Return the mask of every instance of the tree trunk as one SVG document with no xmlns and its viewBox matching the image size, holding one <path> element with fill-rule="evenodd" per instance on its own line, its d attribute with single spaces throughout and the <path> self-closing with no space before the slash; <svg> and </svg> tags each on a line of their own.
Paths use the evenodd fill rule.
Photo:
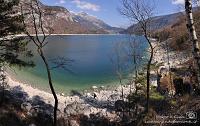
<svg viewBox="0 0 200 126">
<path fill-rule="evenodd" d="M 147 92 L 147 98 L 146 111 L 148 114 L 149 110 L 149 105 L 150 91 L 150 78 L 151 64 L 153 57 L 153 50 L 154 50 L 150 40 L 149 39 L 149 38 L 146 34 L 145 36 L 146 40 L 147 40 L 150 47 L 150 56 L 147 66 L 147 89 L 146 94 Z"/>
<path fill-rule="evenodd" d="M 5 64 L 3 62 L 0 66 L 0 90 L 2 90 L 1 94 L 2 93 L 0 100 L 0 106 L 3 102 L 4 104 L 5 96 L 5 89 L 7 84 L 6 79 L 6 75 L 5 70 L 6 72 L 5 68 Z"/>
<path fill-rule="evenodd" d="M 168 67 L 169 71 L 169 75 L 170 79 L 169 77 L 170 81 L 170 87 L 171 85 L 170 89 L 171 87 L 170 92 L 172 96 L 173 94 L 173 83 L 171 70 L 170 59 L 169 52 L 169 48 L 168 41 L 166 41 L 166 47 L 167 55 Z"/>
<path fill-rule="evenodd" d="M 42 49 L 39 49 L 39 53 L 42 59 L 45 64 L 46 69 L 47 71 L 49 83 L 50 88 L 53 95 L 55 101 L 54 106 L 54 123 L 53 121 L 54 125 L 55 126 L 57 125 L 57 113 L 58 103 L 58 99 L 55 91 L 53 86 L 52 81 L 50 69 L 46 59 L 43 53 Z"/>
<path fill-rule="evenodd" d="M 197 37 L 195 29 L 193 16 L 192 11 L 192 0 L 185 0 L 185 10 L 187 18 L 187 27 L 189 32 L 190 38 L 192 42 L 193 46 L 193 56 L 196 62 L 197 68 L 197 72 L 196 70 L 198 82 L 198 87 L 200 87 L 200 51 Z"/>
</svg>

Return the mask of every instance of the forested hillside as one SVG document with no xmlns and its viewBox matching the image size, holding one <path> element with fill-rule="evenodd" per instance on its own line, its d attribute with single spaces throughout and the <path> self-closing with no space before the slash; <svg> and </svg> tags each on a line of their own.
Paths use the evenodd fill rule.
<svg viewBox="0 0 200 126">
<path fill-rule="evenodd" d="M 168 26 L 161 28 L 163 29 L 159 29 L 153 32 L 155 33 L 154 36 L 155 38 L 159 38 L 161 42 L 167 39 L 171 38 L 170 43 L 170 47 L 175 50 L 182 50 L 182 51 L 186 49 L 192 49 L 187 47 L 191 47 L 191 44 L 189 44 L 189 40 L 188 36 L 189 36 L 187 31 L 186 22 L 186 18 L 184 14 L 185 13 L 181 13 L 183 14 L 177 17 L 178 20 L 172 24 Z M 199 39 L 200 36 L 200 11 L 198 7 L 195 12 L 194 10 L 194 19 L 197 35 Z"/>
</svg>

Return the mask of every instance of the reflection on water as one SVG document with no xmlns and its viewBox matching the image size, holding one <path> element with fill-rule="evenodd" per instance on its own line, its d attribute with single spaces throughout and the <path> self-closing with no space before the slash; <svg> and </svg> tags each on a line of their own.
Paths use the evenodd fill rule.
<svg viewBox="0 0 200 126">
<path fill-rule="evenodd" d="M 100 85 L 113 84 L 116 82 L 115 69 L 110 59 L 112 58 L 115 53 L 113 53 L 116 43 L 128 43 L 130 40 L 130 36 L 126 35 L 74 35 L 70 36 L 52 36 L 48 38 L 48 44 L 44 49 L 45 54 L 49 60 L 58 57 L 66 57 L 74 60 L 73 65 L 67 68 L 73 71 L 74 75 L 62 69 L 58 69 L 52 70 L 54 84 L 58 90 L 64 91 L 68 91 L 72 89 L 78 90 L 87 88 L 93 85 Z M 48 88 L 48 83 L 46 79 L 46 71 L 42 61 L 35 51 L 33 59 L 37 67 L 31 68 L 26 68 L 21 70 L 17 70 L 17 75 L 14 75 L 16 78 L 27 82 L 33 85 L 41 87 L 45 89 Z M 144 45 L 144 39 L 141 37 L 136 37 L 141 40 L 141 44 Z M 34 46 L 29 44 L 29 46 L 34 50 Z M 54 64 L 50 64 L 51 66 Z"/>
</svg>

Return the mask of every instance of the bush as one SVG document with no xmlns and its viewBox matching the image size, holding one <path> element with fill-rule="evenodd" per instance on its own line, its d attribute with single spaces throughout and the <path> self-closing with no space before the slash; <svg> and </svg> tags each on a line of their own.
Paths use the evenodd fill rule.
<svg viewBox="0 0 200 126">
<path fill-rule="evenodd" d="M 155 100 L 164 100 L 166 98 L 164 96 L 157 92 L 152 92 L 150 95 L 150 99 Z"/>
</svg>

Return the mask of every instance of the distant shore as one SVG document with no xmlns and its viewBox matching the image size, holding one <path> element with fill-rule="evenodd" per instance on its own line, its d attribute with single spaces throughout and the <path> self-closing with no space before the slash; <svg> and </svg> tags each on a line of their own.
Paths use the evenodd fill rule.
<svg viewBox="0 0 200 126">
<path fill-rule="evenodd" d="M 126 35 L 124 34 L 119 34 L 115 33 L 117 34 L 50 34 L 50 36 L 67 36 L 78 35 L 82 36 L 83 35 L 89 35 L 93 36 L 98 35 Z M 19 35 L 14 35 L 18 37 L 25 36 L 29 36 L 26 34 L 17 34 Z M 36 36 L 36 34 L 31 34 L 31 36 Z M 43 34 L 38 34 L 38 36 L 43 36 Z M 46 35 L 48 35 L 47 33 Z"/>
</svg>

